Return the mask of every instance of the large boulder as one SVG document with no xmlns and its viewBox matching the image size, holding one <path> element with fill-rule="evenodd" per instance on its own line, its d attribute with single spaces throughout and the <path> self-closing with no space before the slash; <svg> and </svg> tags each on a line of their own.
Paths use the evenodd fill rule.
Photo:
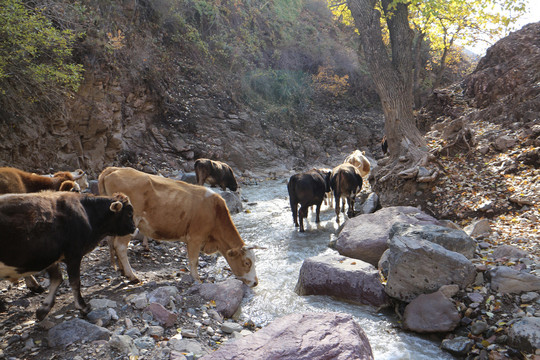
<svg viewBox="0 0 540 360">
<path fill-rule="evenodd" d="M 92 324 L 84 320 L 77 318 L 75 318 L 59 324 L 51 328 L 48 333 L 48 342 L 51 347 L 65 347 L 73 343 L 84 341 L 89 342 L 96 340 L 108 340 L 111 335 L 111 332 L 105 328 Z"/>
<path fill-rule="evenodd" d="M 428 241 L 442 246 L 448 250 L 460 253 L 469 259 L 473 259 L 476 249 L 476 241 L 462 230 L 450 228 L 445 226 L 435 225 L 420 225 L 402 224 L 398 223 L 392 227 L 390 236 L 404 236 Z"/>
<path fill-rule="evenodd" d="M 358 259 L 369 263 L 376 266 L 385 250 L 388 248 L 387 242 L 390 236 L 390 230 L 395 223 L 418 224 L 429 224 L 442 225 L 439 221 L 416 208 L 407 206 L 397 206 L 384 208 L 372 214 L 363 214 L 350 219 L 346 222 L 336 241 L 335 249 L 342 255 Z"/>
<path fill-rule="evenodd" d="M 387 294 L 402 301 L 410 302 L 419 295 L 437 291 L 442 285 L 457 284 L 462 290 L 474 281 L 476 276 L 476 268 L 464 255 L 447 249 L 440 245 L 414 237 L 395 235 L 388 241 L 389 249 L 385 257 L 388 268 L 387 283 L 385 289 Z"/>
<path fill-rule="evenodd" d="M 326 295 L 335 297 L 356 303 L 377 306 L 387 305 L 390 301 L 385 292 L 384 287 L 380 281 L 377 269 L 372 265 L 359 260 L 349 258 L 336 254 L 326 254 L 306 259 L 303 263 L 300 272 L 298 281 L 295 290 L 299 295 Z"/>
<path fill-rule="evenodd" d="M 369 360 L 374 358 L 368 339 L 360 326 L 356 323 L 351 315 L 339 313 L 307 313 L 305 314 L 293 314 L 280 318 L 253 334 L 239 339 L 234 342 L 223 345 L 216 351 L 201 358 L 201 360 L 217 360 L 236 359 L 265 360 L 318 360 L 329 359 L 338 360 L 361 359 Z"/>
<path fill-rule="evenodd" d="M 405 329 L 411 330 L 420 333 L 446 332 L 453 331 L 460 321 L 461 317 L 454 303 L 445 296 L 440 290 L 430 294 L 422 294 L 409 303 L 405 309 L 403 323 Z"/>
</svg>

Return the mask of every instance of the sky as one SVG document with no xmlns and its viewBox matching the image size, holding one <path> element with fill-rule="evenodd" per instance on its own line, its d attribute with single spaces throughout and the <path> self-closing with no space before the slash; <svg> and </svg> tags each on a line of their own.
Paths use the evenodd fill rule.
<svg viewBox="0 0 540 360">
<path fill-rule="evenodd" d="M 540 0 L 528 0 L 528 12 L 521 18 L 520 18 L 515 26 L 516 30 L 520 29 L 525 25 L 531 23 L 540 21 Z M 467 46 L 466 48 L 471 51 L 481 56 L 485 55 L 486 50 L 492 45 L 483 42 L 479 42 L 474 46 Z"/>
</svg>

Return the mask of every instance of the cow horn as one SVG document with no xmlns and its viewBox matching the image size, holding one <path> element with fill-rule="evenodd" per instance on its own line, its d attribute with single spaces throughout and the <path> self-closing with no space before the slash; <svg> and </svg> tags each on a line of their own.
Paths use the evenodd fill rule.
<svg viewBox="0 0 540 360">
<path fill-rule="evenodd" d="M 123 205 L 120 201 L 114 201 L 110 206 L 110 210 L 114 212 L 118 212 L 122 209 Z"/>
<path fill-rule="evenodd" d="M 263 247 L 256 245 L 250 245 L 252 246 L 245 247 L 247 251 L 248 250 L 259 249 L 263 250 L 267 250 L 267 247 Z"/>
</svg>

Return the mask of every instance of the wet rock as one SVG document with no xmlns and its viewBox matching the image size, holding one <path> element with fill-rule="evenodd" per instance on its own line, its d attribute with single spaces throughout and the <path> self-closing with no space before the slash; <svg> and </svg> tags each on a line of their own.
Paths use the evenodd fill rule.
<svg viewBox="0 0 540 360">
<path fill-rule="evenodd" d="M 405 328 L 420 333 L 447 332 L 454 330 L 459 323 L 461 319 L 460 315 L 453 302 L 448 299 L 442 292 L 438 291 L 431 294 L 424 294 L 420 295 L 409 303 L 406 307 L 404 313 L 403 324 Z"/>
<path fill-rule="evenodd" d="M 239 194 L 229 191 L 221 191 L 220 194 L 226 202 L 228 210 L 229 209 L 230 214 L 235 214 L 240 213 L 243 209 L 243 207 L 241 199 L 239 195 Z"/>
<path fill-rule="evenodd" d="M 232 359 L 271 360 L 275 359 L 286 360 L 320 360 L 325 359 L 342 360 L 349 359 L 368 360 L 373 359 L 372 351 L 368 340 L 363 331 L 350 315 L 337 313 L 308 313 L 306 314 L 291 314 L 273 321 L 272 323 L 251 335 L 238 339 L 231 343 L 227 343 L 214 352 L 205 356 L 200 360 L 221 360 Z"/>
<path fill-rule="evenodd" d="M 48 342 L 51 347 L 64 347 L 73 343 L 81 341 L 108 340 L 111 334 L 110 331 L 104 328 L 90 323 L 79 318 L 75 318 L 59 324 L 50 329 L 48 333 Z"/>
<path fill-rule="evenodd" d="M 326 254 L 306 259 L 303 263 L 300 272 L 298 281 L 295 290 L 299 295 L 325 295 L 335 297 L 356 303 L 377 306 L 387 305 L 390 299 L 385 295 L 384 287 L 380 281 L 377 269 L 372 265 L 362 261 L 345 257 L 337 254 Z"/>
<path fill-rule="evenodd" d="M 534 352 L 535 350 L 540 348 L 540 318 L 536 317 L 526 317 L 513 324 L 508 333 L 509 339 L 510 344 L 519 349 L 529 352 Z"/>
<path fill-rule="evenodd" d="M 336 240 L 335 249 L 342 255 L 358 259 L 377 266 L 382 255 L 387 248 L 387 241 L 389 237 L 391 227 L 397 222 L 413 224 L 440 224 L 436 219 L 413 207 L 403 206 L 389 207 L 379 210 L 372 214 L 365 214 L 357 216 L 345 222 L 343 229 Z"/>
<path fill-rule="evenodd" d="M 466 337 L 457 337 L 453 339 L 444 339 L 441 344 L 441 348 L 455 355 L 460 356 L 465 356 L 472 348 L 474 344 L 473 340 Z"/>
<path fill-rule="evenodd" d="M 463 255 L 446 249 L 438 244 L 409 237 L 396 235 L 390 239 L 387 257 L 388 270 L 387 281 L 385 291 L 390 296 L 407 302 L 412 300 L 419 295 L 436 291 L 443 285 L 457 284 L 462 290 L 474 281 L 476 274 L 476 270 L 473 264 Z"/>
<path fill-rule="evenodd" d="M 189 289 L 188 293 L 193 294 L 200 294 L 205 300 L 209 301 L 213 300 L 216 304 L 216 310 L 225 317 L 231 318 L 238 309 L 241 303 L 247 288 L 243 282 L 237 279 L 228 279 L 220 283 L 209 283 L 197 284 Z"/>
<path fill-rule="evenodd" d="M 499 266 L 489 271 L 491 278 L 491 287 L 492 289 L 501 293 L 518 293 L 536 291 L 540 291 L 540 277 L 536 276 L 535 275 L 504 266 Z"/>
<path fill-rule="evenodd" d="M 123 354 L 131 356 L 139 356 L 139 351 L 135 345 L 133 340 L 130 336 L 124 335 L 113 335 L 109 342 L 109 346 Z"/>
<path fill-rule="evenodd" d="M 172 312 L 166 309 L 163 305 L 156 303 L 151 303 L 146 309 L 146 311 L 150 312 L 155 320 L 156 320 L 162 325 L 166 327 L 170 327 L 174 325 L 178 320 L 178 316 Z"/>
</svg>

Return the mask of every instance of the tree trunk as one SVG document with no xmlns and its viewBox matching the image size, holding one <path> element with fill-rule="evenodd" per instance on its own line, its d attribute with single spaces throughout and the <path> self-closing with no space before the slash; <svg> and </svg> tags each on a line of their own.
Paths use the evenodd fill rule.
<svg viewBox="0 0 540 360">
<path fill-rule="evenodd" d="M 396 158 L 407 153 L 414 147 L 425 149 L 425 141 L 416 127 L 413 111 L 412 78 L 412 39 L 413 35 L 408 23 L 408 10 L 405 4 L 399 2 L 388 22 L 392 52 L 392 61 L 383 42 L 380 24 L 380 12 L 374 8 L 375 0 L 348 0 L 348 5 L 354 18 L 357 29 L 359 29 L 363 52 L 368 64 L 368 68 L 381 101 L 385 118 L 385 131 L 388 142 L 390 156 Z M 383 8 L 387 9 L 391 1 L 383 0 Z"/>
<path fill-rule="evenodd" d="M 422 105 L 422 100 L 420 90 L 420 78 L 422 70 L 422 45 L 426 34 L 420 31 L 416 37 L 416 41 L 413 47 L 414 66 L 413 81 L 413 87 L 414 109 L 420 109 Z"/>
<path fill-rule="evenodd" d="M 409 26 L 407 4 L 397 3 L 396 7 L 390 10 L 391 0 L 382 0 L 382 7 L 387 17 L 387 22 L 390 35 L 391 57 L 383 41 L 380 19 L 381 15 L 375 7 L 376 0 L 347 0 L 348 6 L 354 19 L 356 27 L 359 31 L 362 48 L 370 73 L 381 101 L 385 119 L 385 129 L 390 157 L 385 162 L 383 167 L 378 169 L 372 180 L 372 186 L 379 194 L 383 206 L 392 203 L 405 203 L 406 194 L 395 189 L 402 189 L 404 180 L 410 182 L 409 191 L 415 192 L 416 185 L 415 181 L 419 166 L 426 164 L 429 157 L 425 140 L 416 126 L 413 110 L 413 70 L 412 47 L 413 33 Z M 387 197 L 381 193 L 389 190 L 394 191 L 393 196 Z"/>
</svg>

